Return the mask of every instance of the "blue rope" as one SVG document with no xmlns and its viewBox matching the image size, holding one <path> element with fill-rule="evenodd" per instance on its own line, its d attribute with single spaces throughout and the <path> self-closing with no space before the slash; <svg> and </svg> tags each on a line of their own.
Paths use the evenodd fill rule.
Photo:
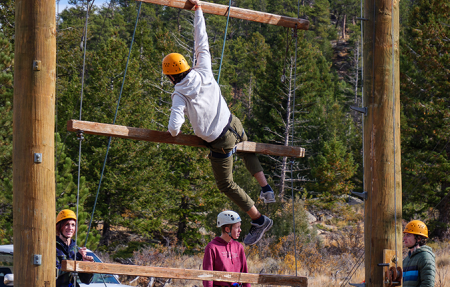
<svg viewBox="0 0 450 287">
<path fill-rule="evenodd" d="M 221 66 L 222 66 L 224 52 L 226 41 L 227 32 L 229 20 L 231 9 L 231 0 L 229 2 L 228 13 L 226 27 L 224 37 L 222 52 L 220 64 L 219 69 L 217 82 L 220 83 Z"/>
<path fill-rule="evenodd" d="M 117 105 L 113 122 L 113 124 L 115 124 L 121 99 L 127 71 L 130 58 L 136 30 L 138 22 L 141 9 L 141 6 L 142 2 L 139 2 L 139 6 L 135 25 L 131 43 L 130 46 L 125 70 L 122 83 L 119 97 Z M 108 155 L 111 143 L 111 138 L 113 138 L 109 136 L 107 149 L 105 157 L 103 164 L 101 175 L 97 191 L 93 209 L 91 216 L 89 225 L 86 238 L 85 245 L 87 244 L 88 239 L 95 210 L 101 185 L 105 168 Z"/>
</svg>

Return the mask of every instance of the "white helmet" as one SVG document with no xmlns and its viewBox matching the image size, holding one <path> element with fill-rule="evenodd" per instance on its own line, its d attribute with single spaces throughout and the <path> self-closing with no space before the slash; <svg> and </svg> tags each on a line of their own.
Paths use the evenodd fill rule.
<svg viewBox="0 0 450 287">
<path fill-rule="evenodd" d="M 229 211 L 224 211 L 218 214 L 217 221 L 217 227 L 220 227 L 224 225 L 230 224 L 234 224 L 242 221 L 239 215 L 239 214 L 233 211 L 227 210 Z"/>
</svg>

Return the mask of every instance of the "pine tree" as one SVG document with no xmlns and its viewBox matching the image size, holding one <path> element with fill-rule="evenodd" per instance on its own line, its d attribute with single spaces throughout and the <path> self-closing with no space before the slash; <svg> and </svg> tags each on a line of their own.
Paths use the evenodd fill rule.
<svg viewBox="0 0 450 287">
<path fill-rule="evenodd" d="M 84 176 L 80 177 L 80 184 L 78 189 L 78 178 L 73 176 L 75 164 L 70 158 L 66 156 L 64 143 L 62 145 L 60 135 L 56 133 L 56 138 L 57 148 L 56 152 L 57 156 L 57 167 L 55 171 L 56 187 L 56 213 L 64 209 L 70 209 L 78 213 L 77 222 L 77 246 L 85 246 L 90 249 L 95 250 L 99 242 L 100 236 L 96 230 L 91 230 L 87 244 L 86 243 L 87 232 L 89 223 L 89 214 L 84 208 L 86 199 L 89 195 L 89 190 L 85 187 L 86 181 Z M 78 207 L 77 204 L 77 196 L 78 198 Z"/>
<path fill-rule="evenodd" d="M 448 172 L 450 165 L 450 125 L 448 120 L 450 113 L 448 102 L 448 92 L 450 88 L 450 44 L 449 40 L 450 28 L 446 23 L 450 15 L 450 5 L 447 1 L 424 0 L 417 2 L 415 6 L 411 8 L 407 28 L 403 31 L 401 67 L 402 115 L 402 154 L 404 210 L 406 218 L 411 218 L 417 214 L 422 217 L 428 216 L 427 211 L 437 209 L 433 214 L 434 223 L 430 224 L 432 231 L 437 224 L 434 234 L 442 236 L 448 228 L 450 205 L 450 200 L 448 194 L 450 190 L 450 179 Z"/>
<path fill-rule="evenodd" d="M 12 221 L 13 217 L 12 208 L 13 199 L 12 178 L 12 162 L 13 146 L 12 142 L 13 132 L 13 111 L 12 107 L 13 99 L 13 46 L 10 41 L 10 38 L 1 32 L 0 37 L 0 124 L 0 169 L 1 167 L 0 179 L 0 243 L 4 244 L 12 242 Z"/>
</svg>

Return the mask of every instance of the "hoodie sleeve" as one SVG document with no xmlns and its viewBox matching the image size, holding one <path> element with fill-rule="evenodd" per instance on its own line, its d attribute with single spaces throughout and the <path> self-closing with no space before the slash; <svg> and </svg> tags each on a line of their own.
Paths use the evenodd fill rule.
<svg viewBox="0 0 450 287">
<path fill-rule="evenodd" d="M 195 50 L 195 57 L 197 61 L 195 67 L 202 69 L 205 69 L 212 72 L 211 57 L 209 49 L 208 38 L 206 31 L 205 20 L 201 9 L 197 9 L 195 12 L 194 28 Z"/>
<path fill-rule="evenodd" d="M 172 104 L 171 111 L 168 128 L 169 131 L 173 137 L 177 136 L 179 133 L 182 125 L 185 121 L 185 115 L 184 117 L 186 107 L 186 103 L 185 103 L 184 99 L 175 93 L 172 96 Z"/>
<path fill-rule="evenodd" d="M 214 256 L 213 251 L 209 244 L 208 244 L 206 248 L 205 247 L 205 252 L 203 260 L 203 270 L 214 270 Z M 203 281 L 203 286 L 206 287 L 213 287 L 213 281 Z"/>
</svg>

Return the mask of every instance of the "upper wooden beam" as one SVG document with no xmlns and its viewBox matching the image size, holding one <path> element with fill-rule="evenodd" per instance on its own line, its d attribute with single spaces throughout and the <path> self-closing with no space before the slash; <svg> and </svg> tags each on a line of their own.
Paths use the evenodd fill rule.
<svg viewBox="0 0 450 287">
<path fill-rule="evenodd" d="M 260 274 L 229 272 L 213 271 L 186 269 L 158 267 L 101 263 L 86 262 L 80 261 L 68 261 L 64 260 L 62 263 L 62 271 L 70 272 L 89 273 L 96 273 L 120 275 L 140 276 L 145 277 L 172 278 L 176 279 L 199 280 L 246 283 L 268 285 L 298 286 L 303 287 L 307 287 L 307 277 L 282 275 Z"/>
<path fill-rule="evenodd" d="M 256 22 L 280 26 L 291 28 L 295 28 L 297 25 L 297 29 L 308 30 L 309 26 L 309 21 L 295 18 L 267 13 L 234 7 L 231 7 L 230 17 Z M 136 0 L 139 1 L 187 10 L 193 10 L 193 5 L 187 0 Z M 204 13 L 212 14 L 222 16 L 227 16 L 228 14 L 229 6 L 201 1 L 202 9 Z"/>
<path fill-rule="evenodd" d="M 147 141 L 183 145 L 207 148 L 205 142 L 199 136 L 180 134 L 173 138 L 170 133 L 146 129 L 129 127 L 117 125 L 99 123 L 93 122 L 74 120 L 69 120 L 67 124 L 67 130 L 72 132 L 83 131 L 84 133 L 97 135 L 117 137 L 121 138 Z M 293 157 L 297 158 L 305 156 L 305 149 L 300 147 L 285 146 L 279 145 L 257 143 L 247 141 L 237 144 L 237 152 L 245 152 L 265 154 L 269 155 Z"/>
</svg>

